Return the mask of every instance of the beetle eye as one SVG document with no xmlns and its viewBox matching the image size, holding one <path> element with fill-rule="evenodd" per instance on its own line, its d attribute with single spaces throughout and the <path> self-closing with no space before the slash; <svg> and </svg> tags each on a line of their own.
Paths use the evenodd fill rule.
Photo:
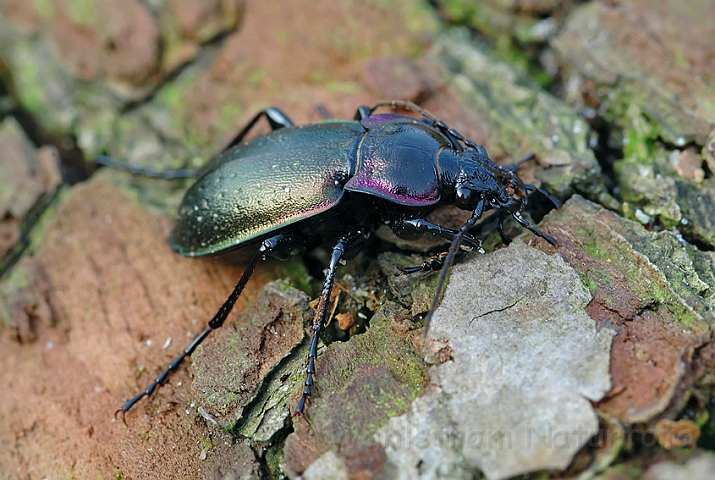
<svg viewBox="0 0 715 480">
<path fill-rule="evenodd" d="M 469 203 L 471 199 L 473 193 L 471 189 L 463 187 L 457 187 L 455 194 L 455 204 L 458 208 L 463 209 L 467 209 L 467 210 L 471 209 Z"/>
</svg>

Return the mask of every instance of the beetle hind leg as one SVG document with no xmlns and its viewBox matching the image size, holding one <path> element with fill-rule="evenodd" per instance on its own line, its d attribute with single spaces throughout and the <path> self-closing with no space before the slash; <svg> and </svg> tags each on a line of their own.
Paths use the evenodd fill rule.
<svg viewBox="0 0 715 480">
<path fill-rule="evenodd" d="M 367 239 L 366 232 L 359 231 L 354 234 L 342 236 L 333 248 L 331 257 L 324 282 L 319 301 L 311 328 L 312 335 L 306 371 L 306 378 L 302 395 L 295 409 L 293 416 L 300 416 L 304 414 L 305 407 L 313 393 L 313 388 L 315 384 L 314 377 L 316 373 L 315 364 L 318 346 L 319 334 L 324 330 L 329 307 L 331 293 L 338 264 L 347 256 L 349 257 L 353 247 L 362 243 Z"/>
<path fill-rule="evenodd" d="M 129 172 L 135 175 L 139 175 L 154 178 L 161 178 L 167 180 L 173 180 L 183 178 L 192 178 L 197 176 L 199 169 L 193 169 L 189 168 L 183 169 L 158 170 L 153 168 L 138 166 L 109 157 L 105 155 L 99 155 L 93 160 L 96 164 L 101 165 L 115 169 Z"/>
<path fill-rule="evenodd" d="M 150 397 L 158 387 L 164 384 L 171 372 L 175 371 L 186 357 L 190 356 L 194 351 L 212 331 L 221 327 L 230 313 L 258 264 L 269 254 L 279 254 L 283 251 L 294 247 L 295 238 L 287 235 L 279 235 L 265 239 L 250 261 L 232 292 L 201 333 L 195 337 L 191 343 L 155 378 L 147 388 L 129 400 L 115 412 L 115 417 L 121 413 L 122 421 L 126 424 L 125 415 L 138 401 L 145 397 Z"/>
<path fill-rule="evenodd" d="M 98 155 L 94 161 L 97 164 L 120 170 L 127 171 L 133 174 L 156 178 L 162 178 L 167 180 L 171 180 L 183 178 L 192 178 L 198 175 L 201 169 L 181 169 L 159 170 L 152 168 L 137 166 L 103 155 Z M 224 152 L 240 143 L 244 138 L 264 115 L 273 131 L 283 128 L 294 126 L 294 123 L 283 111 L 276 107 L 269 107 L 255 115 L 246 125 L 219 154 Z"/>
<path fill-rule="evenodd" d="M 345 252 L 347 242 L 345 238 L 341 238 L 333 248 L 331 257 L 316 313 L 311 327 L 312 335 L 311 343 L 306 371 L 306 378 L 302 395 L 294 412 L 294 416 L 303 415 L 306 403 L 313 393 L 315 369 L 315 361 L 317 357 L 317 352 L 319 335 L 325 327 L 325 323 L 328 310 L 329 301 L 334 281 L 335 273 L 338 264 L 342 258 Z"/>
</svg>

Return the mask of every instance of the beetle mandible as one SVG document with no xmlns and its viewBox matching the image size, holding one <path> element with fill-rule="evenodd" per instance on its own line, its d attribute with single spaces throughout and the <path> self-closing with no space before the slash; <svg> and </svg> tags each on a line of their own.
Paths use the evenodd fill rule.
<svg viewBox="0 0 715 480">
<path fill-rule="evenodd" d="M 356 255 L 378 225 L 387 223 L 397 236 L 409 239 L 429 232 L 452 241 L 449 250 L 416 267 L 401 269 L 400 274 L 434 270 L 442 270 L 426 322 L 425 333 L 444 286 L 448 270 L 456 256 L 466 252 L 460 246 L 480 249 L 480 241 L 469 232 L 486 211 L 495 210 L 497 229 L 506 243 L 502 222 L 508 216 L 552 245 L 557 242 L 531 225 L 519 215 L 527 205 L 530 192 L 539 191 L 558 207 L 560 202 L 544 190 L 522 182 L 516 173 L 519 163 L 498 167 L 488 156 L 486 150 L 411 102 L 393 101 L 358 108 L 353 120 L 327 119 L 297 127 L 280 109 L 272 107 L 259 112 L 236 136 L 226 149 L 201 169 L 195 183 L 185 194 L 169 242 L 180 255 L 192 257 L 214 254 L 255 244 L 258 248 L 229 297 L 199 335 L 158 376 L 147 388 L 126 402 L 116 413 L 124 414 L 143 397 L 149 397 L 213 330 L 221 327 L 258 264 L 268 256 L 283 258 L 326 244 L 333 249 L 314 318 L 303 393 L 294 414 L 302 414 L 313 390 L 319 333 L 324 329 L 337 264 Z M 454 205 L 472 214 L 458 231 L 426 221 L 425 215 L 444 205 Z M 244 141 L 244 136 L 265 116 L 273 132 Z M 381 107 L 402 108 L 419 114 L 421 119 L 390 113 L 374 114 Z"/>
</svg>

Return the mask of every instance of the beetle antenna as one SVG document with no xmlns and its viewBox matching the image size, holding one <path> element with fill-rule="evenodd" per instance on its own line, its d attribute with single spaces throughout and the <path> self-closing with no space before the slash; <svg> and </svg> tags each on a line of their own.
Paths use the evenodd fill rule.
<svg viewBox="0 0 715 480">
<path fill-rule="evenodd" d="M 504 164 L 500 166 L 503 170 L 514 171 L 514 172 L 520 169 L 521 165 L 529 161 L 537 159 L 535 153 L 530 153 L 525 155 L 521 158 L 515 162 L 510 164 Z"/>
<path fill-rule="evenodd" d="M 462 240 L 468 231 L 481 217 L 483 213 L 485 205 L 485 201 L 483 197 L 479 201 L 472 215 L 462 226 L 454 238 L 442 267 L 435 294 L 426 318 L 423 333 L 423 341 L 426 340 L 432 317 L 440 300 L 441 294 L 444 287 L 449 270 L 453 262 Z"/>
</svg>

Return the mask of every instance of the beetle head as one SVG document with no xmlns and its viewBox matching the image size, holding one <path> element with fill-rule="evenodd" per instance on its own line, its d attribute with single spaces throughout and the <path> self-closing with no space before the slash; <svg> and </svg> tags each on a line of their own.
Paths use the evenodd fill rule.
<svg viewBox="0 0 715 480">
<path fill-rule="evenodd" d="M 521 211 L 525 208 L 528 198 L 527 189 L 514 170 L 508 170 L 493 163 L 488 157 L 484 148 L 480 146 L 476 148 L 466 148 L 463 157 L 466 161 L 462 163 L 455 185 L 455 205 L 464 210 L 474 210 L 480 199 L 484 199 L 490 207 L 510 213 L 516 213 Z"/>
</svg>

